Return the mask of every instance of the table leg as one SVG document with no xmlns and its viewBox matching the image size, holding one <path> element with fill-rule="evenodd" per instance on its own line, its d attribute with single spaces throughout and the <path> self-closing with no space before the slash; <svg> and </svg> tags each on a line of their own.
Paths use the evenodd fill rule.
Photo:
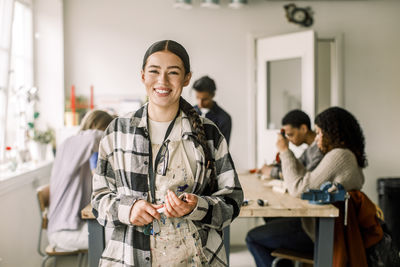
<svg viewBox="0 0 400 267">
<path fill-rule="evenodd" d="M 314 266 L 319 267 L 332 267 L 333 257 L 334 233 L 334 222 L 335 218 L 322 217 L 320 218 L 316 218 L 315 240 L 314 251 Z"/>
<path fill-rule="evenodd" d="M 96 221 L 98 220 L 88 220 L 89 243 L 89 248 L 88 252 L 89 264 L 90 267 L 97 267 L 99 263 L 100 258 L 105 247 L 105 241 L 104 228 Z"/>
<path fill-rule="evenodd" d="M 224 244 L 226 252 L 228 267 L 229 265 L 230 248 L 230 226 L 223 228 L 224 238 Z"/>
</svg>

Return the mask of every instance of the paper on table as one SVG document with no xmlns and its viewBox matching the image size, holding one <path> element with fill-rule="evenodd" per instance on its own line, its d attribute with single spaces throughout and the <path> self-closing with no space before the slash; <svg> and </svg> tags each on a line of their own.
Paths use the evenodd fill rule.
<svg viewBox="0 0 400 267">
<path fill-rule="evenodd" d="M 265 183 L 264 182 L 264 186 L 271 187 L 273 191 L 281 193 L 285 193 L 287 190 L 286 186 L 284 185 L 283 180 L 274 179 L 269 181 Z"/>
</svg>

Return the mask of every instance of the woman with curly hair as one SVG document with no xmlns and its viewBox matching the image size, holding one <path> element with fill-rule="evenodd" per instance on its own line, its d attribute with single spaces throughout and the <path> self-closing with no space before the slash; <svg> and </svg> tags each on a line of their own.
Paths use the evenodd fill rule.
<svg viewBox="0 0 400 267">
<path fill-rule="evenodd" d="M 317 115 L 315 121 L 317 145 L 324 155 L 318 166 L 312 171 L 308 172 L 295 156 L 288 146 L 288 140 L 278 135 L 277 147 L 280 154 L 284 184 L 291 195 L 298 197 L 304 192 L 310 189 L 319 189 L 322 184 L 329 181 L 342 184 L 346 191 L 360 190 L 364 183 L 364 177 L 362 169 L 367 166 L 365 151 L 365 139 L 361 128 L 355 117 L 343 108 L 331 107 Z M 313 252 L 314 226 L 314 219 L 298 219 L 286 218 L 271 221 L 264 225 L 251 230 L 246 237 L 247 244 L 256 261 L 257 266 L 270 266 L 274 258 L 269 253 L 278 248 L 294 249 L 300 251 Z"/>
</svg>

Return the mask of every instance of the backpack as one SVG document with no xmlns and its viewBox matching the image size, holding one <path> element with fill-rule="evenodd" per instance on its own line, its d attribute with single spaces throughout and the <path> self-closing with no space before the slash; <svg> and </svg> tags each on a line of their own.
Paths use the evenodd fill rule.
<svg viewBox="0 0 400 267">
<path fill-rule="evenodd" d="M 396 245 L 393 241 L 389 230 L 384 222 L 378 218 L 382 228 L 383 232 L 383 237 L 381 241 L 371 247 L 366 250 L 368 266 L 371 267 L 400 267 L 400 254 L 399 250 Z"/>
</svg>

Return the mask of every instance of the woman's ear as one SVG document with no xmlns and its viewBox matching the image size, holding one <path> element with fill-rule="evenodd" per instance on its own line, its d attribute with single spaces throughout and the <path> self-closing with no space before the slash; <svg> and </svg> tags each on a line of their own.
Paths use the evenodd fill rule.
<svg viewBox="0 0 400 267">
<path fill-rule="evenodd" d="M 188 86 L 190 82 L 192 75 L 192 74 L 190 71 L 189 73 L 185 75 L 183 86 Z"/>
<path fill-rule="evenodd" d="M 145 80 L 145 77 L 144 70 L 141 70 L 141 80 L 143 84 Z"/>
</svg>

